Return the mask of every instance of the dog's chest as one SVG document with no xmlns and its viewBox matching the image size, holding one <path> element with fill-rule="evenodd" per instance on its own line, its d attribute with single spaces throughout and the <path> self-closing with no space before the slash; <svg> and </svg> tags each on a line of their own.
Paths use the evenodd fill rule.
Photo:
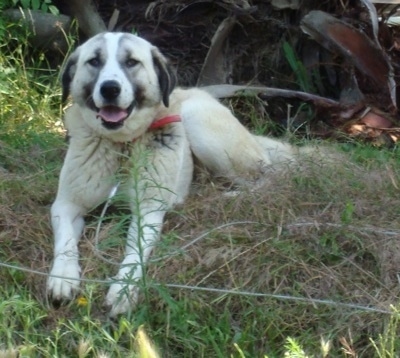
<svg viewBox="0 0 400 358">
<path fill-rule="evenodd" d="M 164 183 L 157 184 L 164 185 L 172 189 L 181 165 L 183 152 L 187 153 L 185 162 L 189 163 L 190 150 L 182 127 L 172 125 L 160 129 L 148 131 L 139 138 L 123 143 L 116 143 L 104 138 L 92 138 L 87 141 L 81 137 L 71 141 L 65 164 L 62 171 L 61 180 L 67 181 L 72 190 L 71 195 L 87 209 L 97 206 L 107 198 L 115 184 L 119 182 L 131 183 L 149 177 L 161 179 Z"/>
<path fill-rule="evenodd" d="M 59 187 L 70 187 L 70 195 L 74 196 L 76 201 L 81 203 L 85 207 L 89 209 L 96 206 L 100 203 L 108 196 L 111 189 L 115 184 L 116 179 L 116 174 L 120 166 L 120 162 L 121 154 L 119 146 L 113 144 L 103 139 L 96 138 L 90 141 L 78 141 L 72 140 L 70 144 L 61 174 L 60 181 L 66 184 Z"/>
</svg>

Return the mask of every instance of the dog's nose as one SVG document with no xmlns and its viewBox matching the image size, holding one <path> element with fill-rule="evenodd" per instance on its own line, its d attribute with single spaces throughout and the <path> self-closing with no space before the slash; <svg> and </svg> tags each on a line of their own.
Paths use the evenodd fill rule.
<svg viewBox="0 0 400 358">
<path fill-rule="evenodd" d="M 105 81 L 101 86 L 100 91 L 101 95 L 107 100 L 113 100 L 117 98 L 121 91 L 121 89 L 119 83 L 115 81 L 111 80 L 107 81 Z"/>
</svg>

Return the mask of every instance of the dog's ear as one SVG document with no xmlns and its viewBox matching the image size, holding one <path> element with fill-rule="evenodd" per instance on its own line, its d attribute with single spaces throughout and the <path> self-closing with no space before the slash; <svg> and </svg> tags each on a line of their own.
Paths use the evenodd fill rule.
<svg viewBox="0 0 400 358">
<path fill-rule="evenodd" d="M 79 56 L 78 49 L 72 53 L 66 61 L 64 68 L 62 71 L 61 79 L 62 87 L 62 103 L 65 103 L 69 95 L 70 91 L 70 85 L 76 71 L 76 64 Z"/>
<path fill-rule="evenodd" d="M 169 96 L 173 90 L 176 84 L 176 76 L 174 71 L 172 67 L 158 49 L 154 48 L 152 52 L 154 67 L 155 67 L 159 82 L 160 89 L 162 94 L 163 103 L 167 108 L 169 105 Z"/>
</svg>

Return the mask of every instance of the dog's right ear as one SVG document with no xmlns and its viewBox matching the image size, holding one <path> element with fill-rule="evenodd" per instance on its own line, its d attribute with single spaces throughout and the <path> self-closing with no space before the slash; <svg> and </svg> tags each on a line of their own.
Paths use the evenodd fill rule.
<svg viewBox="0 0 400 358">
<path fill-rule="evenodd" d="M 76 64 L 78 60 L 79 54 L 77 49 L 70 55 L 66 62 L 61 76 L 62 88 L 62 103 L 64 104 L 66 101 L 69 95 L 70 91 L 70 85 L 75 74 L 76 70 Z"/>
</svg>

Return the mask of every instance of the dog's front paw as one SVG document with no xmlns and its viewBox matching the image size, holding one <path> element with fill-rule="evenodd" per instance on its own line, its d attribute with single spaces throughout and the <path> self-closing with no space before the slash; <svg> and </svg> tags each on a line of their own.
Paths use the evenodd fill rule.
<svg viewBox="0 0 400 358">
<path fill-rule="evenodd" d="M 126 313 L 133 309 L 136 305 L 138 300 L 138 287 L 134 285 L 131 285 L 115 283 L 111 285 L 111 286 L 106 297 L 106 305 L 110 307 L 110 316 L 114 317 L 120 314 Z"/>
<path fill-rule="evenodd" d="M 59 256 L 54 263 L 51 271 L 47 283 L 48 294 L 52 297 L 53 300 L 58 301 L 68 300 L 72 299 L 76 292 L 78 291 L 80 282 L 79 280 L 80 276 L 80 268 L 77 260 L 73 260 L 70 258 L 64 258 Z"/>
</svg>

